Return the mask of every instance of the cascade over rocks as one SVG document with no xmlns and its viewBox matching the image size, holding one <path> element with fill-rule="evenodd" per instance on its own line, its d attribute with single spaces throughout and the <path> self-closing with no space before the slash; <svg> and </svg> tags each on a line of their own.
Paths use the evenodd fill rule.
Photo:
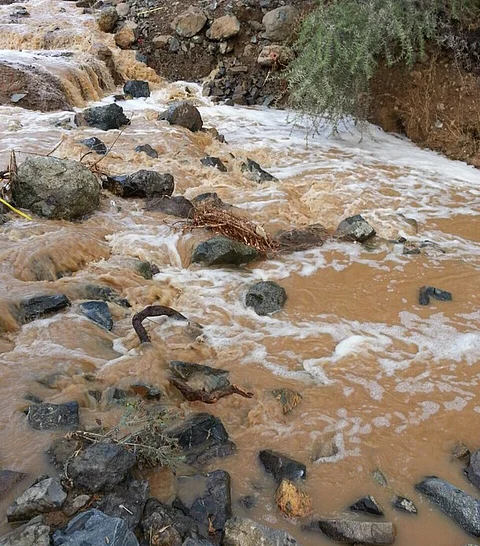
<svg viewBox="0 0 480 546">
<path fill-rule="evenodd" d="M 124 85 L 123 90 L 125 95 L 130 96 L 133 98 L 146 98 L 150 97 L 150 90 L 148 81 L 138 80 L 128 80 Z"/>
<path fill-rule="evenodd" d="M 60 404 L 42 403 L 30 406 L 28 409 L 27 418 L 30 425 L 37 430 L 56 430 L 66 428 L 73 428 L 79 426 L 79 417 L 78 413 L 79 407 L 76 401 Z"/>
<path fill-rule="evenodd" d="M 247 293 L 245 301 L 247 307 L 252 307 L 258 315 L 265 315 L 274 313 L 281 310 L 285 304 L 287 297 L 285 289 L 276 283 L 271 281 L 262 281 L 250 287 Z"/>
<path fill-rule="evenodd" d="M 200 263 L 208 266 L 215 265 L 230 265 L 237 266 L 251 262 L 258 258 L 258 251 L 254 248 L 223 236 L 216 236 L 197 245 L 193 251 L 192 258 L 192 263 Z"/>
<path fill-rule="evenodd" d="M 75 114 L 75 123 L 78 125 L 86 125 L 106 131 L 114 129 L 118 129 L 130 123 L 129 119 L 125 115 L 122 107 L 114 103 L 103 106 L 92 107 L 85 110 L 80 114 Z"/>
<path fill-rule="evenodd" d="M 98 208 L 100 199 L 100 186 L 95 176 L 87 167 L 76 161 L 37 156 L 26 159 L 18 168 L 17 176 L 12 188 L 12 195 L 17 206 L 29 209 L 36 214 L 53 219 L 75 220 L 93 212 Z"/>
<path fill-rule="evenodd" d="M 64 491 L 58 478 L 47 478 L 33 485 L 24 492 L 7 510 L 7 521 L 12 522 L 27 521 L 34 517 L 44 513 L 52 512 L 61 508 L 67 497 L 67 493 Z"/>
<path fill-rule="evenodd" d="M 160 114 L 158 118 L 160 120 L 166 120 L 172 125 L 177 125 L 186 128 L 193 132 L 196 132 L 201 130 L 203 126 L 203 121 L 199 110 L 188 101 L 182 101 L 170 105 L 167 110 Z"/>
<path fill-rule="evenodd" d="M 124 198 L 137 197 L 145 197 L 149 198 L 167 196 L 172 195 L 174 188 L 174 179 L 172 175 L 168 173 L 160 173 L 159 172 L 143 169 L 129 175 L 113 176 L 107 176 L 103 184 L 104 188 L 119 196 Z"/>
</svg>

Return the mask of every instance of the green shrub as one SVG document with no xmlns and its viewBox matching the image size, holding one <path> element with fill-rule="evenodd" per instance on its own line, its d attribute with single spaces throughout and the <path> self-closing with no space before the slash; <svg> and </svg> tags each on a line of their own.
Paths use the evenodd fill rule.
<svg viewBox="0 0 480 546">
<path fill-rule="evenodd" d="M 316 129 L 325 122 L 330 122 L 336 128 L 339 122 L 349 117 L 363 121 L 368 115 L 370 80 L 375 72 L 379 59 L 383 57 L 389 66 L 399 62 L 411 65 L 424 55 L 427 41 L 440 38 L 447 28 L 480 13 L 480 0 L 331 0 L 319 5 L 302 23 L 296 47 L 298 56 L 289 68 L 287 76 L 292 106 L 309 121 L 310 129 Z"/>
</svg>

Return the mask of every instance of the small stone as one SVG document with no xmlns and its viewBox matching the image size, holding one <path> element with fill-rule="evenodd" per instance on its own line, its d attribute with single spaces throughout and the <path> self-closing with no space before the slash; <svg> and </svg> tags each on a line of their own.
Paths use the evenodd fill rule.
<svg viewBox="0 0 480 546">
<path fill-rule="evenodd" d="M 430 286 L 422 286 L 419 291 L 419 305 L 428 305 L 430 302 L 430 296 L 440 301 L 452 301 L 452 293 Z"/>
<path fill-rule="evenodd" d="M 284 307 L 287 297 L 285 289 L 276 283 L 271 281 L 262 281 L 254 285 L 248 290 L 245 301 L 247 307 L 252 307 L 258 315 L 263 315 L 272 314 L 279 311 Z"/>
<path fill-rule="evenodd" d="M 339 448 L 334 434 L 329 435 L 327 434 L 326 436 L 321 438 L 315 446 L 314 451 L 312 457 L 313 462 L 323 461 L 329 459 L 336 456 L 339 452 Z"/>
<path fill-rule="evenodd" d="M 276 44 L 264 46 L 257 58 L 257 63 L 261 66 L 269 67 L 278 66 L 283 68 L 292 62 L 295 58 L 293 51 L 288 47 Z"/>
<path fill-rule="evenodd" d="M 242 497 L 238 501 L 240 505 L 249 510 L 257 506 L 257 500 L 255 496 L 251 495 L 247 495 Z"/>
<path fill-rule="evenodd" d="M 67 493 L 64 491 L 58 478 L 47 478 L 35 484 L 25 491 L 7 510 L 7 521 L 12 522 L 27 521 L 38 515 L 60 509 L 67 498 Z"/>
<path fill-rule="evenodd" d="M 387 522 L 372 522 L 344 519 L 331 519 L 329 520 L 320 520 L 313 522 L 307 526 L 302 527 L 303 530 L 320 531 L 332 540 L 339 542 L 354 543 L 359 543 L 363 545 L 389 545 L 394 543 L 396 533 L 394 524 Z"/>
<path fill-rule="evenodd" d="M 349 217 L 343 220 L 339 225 L 334 235 L 340 239 L 362 243 L 375 235 L 376 233 L 374 229 L 370 225 L 361 215 L 354 215 L 356 216 Z"/>
<path fill-rule="evenodd" d="M 126 17 L 130 11 L 130 7 L 128 3 L 124 2 L 122 2 L 118 4 L 117 3 L 116 10 L 119 17 Z"/>
<path fill-rule="evenodd" d="M 105 144 L 99 139 L 96 137 L 91 137 L 81 141 L 82 145 L 83 144 L 87 147 L 94 152 L 95 152 L 100 155 L 105 155 L 107 152 L 107 148 Z"/>
<path fill-rule="evenodd" d="M 138 25 L 132 21 L 126 21 L 121 27 L 115 34 L 115 44 L 122 49 L 128 49 L 136 42 L 138 35 Z"/>
<path fill-rule="evenodd" d="M 454 446 L 452 450 L 452 457 L 454 460 L 458 460 L 467 465 L 470 463 L 470 459 L 471 453 L 468 447 L 462 442 L 457 442 Z"/>
<path fill-rule="evenodd" d="M 258 183 L 263 182 L 274 181 L 278 181 L 278 179 L 263 169 L 258 163 L 251 159 L 247 158 L 247 162 L 242 164 L 241 167 L 242 172 L 246 174 L 249 179 L 253 181 Z"/>
<path fill-rule="evenodd" d="M 32 427 L 37 430 L 56 430 L 66 428 L 73 428 L 79 426 L 78 404 L 75 400 L 64 404 L 55 404 L 45 403 L 34 405 L 29 407 L 27 417 L 28 421 Z"/>
<path fill-rule="evenodd" d="M 293 34 L 298 14 L 295 8 L 288 5 L 277 8 L 266 13 L 262 20 L 265 30 L 264 37 L 271 41 L 283 41 L 289 38 Z"/>
<path fill-rule="evenodd" d="M 75 514 L 80 510 L 90 501 L 91 497 L 90 495 L 84 495 L 79 495 L 72 499 L 67 501 L 63 507 L 62 510 L 67 517 L 71 517 Z"/>
<path fill-rule="evenodd" d="M 203 126 L 203 121 L 199 111 L 197 108 L 187 101 L 181 101 L 173 104 L 164 112 L 159 115 L 159 120 L 166 120 L 172 125 L 177 125 L 188 129 L 193 132 L 196 132 L 201 130 Z"/>
<path fill-rule="evenodd" d="M 146 210 L 158 212 L 183 218 L 188 218 L 192 216 L 193 212 L 193 205 L 189 200 L 182 196 L 169 197 L 165 196 L 166 197 L 155 198 L 148 201 L 146 205 Z"/>
<path fill-rule="evenodd" d="M 207 22 L 207 18 L 203 10 L 192 5 L 189 9 L 183 12 L 176 18 L 174 26 L 176 33 L 180 36 L 186 38 L 191 38 L 201 31 Z"/>
<path fill-rule="evenodd" d="M 123 90 L 125 95 L 130 96 L 133 98 L 146 98 L 150 97 L 150 90 L 148 81 L 138 80 L 128 80 L 124 85 Z"/>
<path fill-rule="evenodd" d="M 414 503 L 410 500 L 406 498 L 400 496 L 396 496 L 392 501 L 392 506 L 397 509 L 404 512 L 411 514 L 417 514 L 418 511 Z"/>
<path fill-rule="evenodd" d="M 132 393 L 132 394 L 137 395 L 147 400 L 159 400 L 162 396 L 162 391 L 155 386 L 142 383 L 135 383 L 130 386 L 129 389 Z"/>
<path fill-rule="evenodd" d="M 207 38 L 215 41 L 226 40 L 235 36 L 240 32 L 240 23 L 235 16 L 226 15 L 216 19 L 215 19 L 211 26 L 206 33 Z"/>
<path fill-rule="evenodd" d="M 111 331 L 113 327 L 113 321 L 108 304 L 103 301 L 92 301 L 88 302 L 80 303 L 79 307 L 82 313 L 88 318 L 100 326 L 104 328 L 109 331 Z"/>
<path fill-rule="evenodd" d="M 100 30 L 108 33 L 112 32 L 115 27 L 118 20 L 118 14 L 116 8 L 111 6 L 108 6 L 100 11 L 97 17 L 97 24 Z"/>
<path fill-rule="evenodd" d="M 169 44 L 171 37 L 172 36 L 166 35 L 158 35 L 153 38 L 152 43 L 153 47 L 157 49 L 166 49 Z"/>
<path fill-rule="evenodd" d="M 196 246 L 192 255 L 192 263 L 201 263 L 208 266 L 215 265 L 233 265 L 237 266 L 251 262 L 258 258 L 258 251 L 254 248 L 223 236 L 216 236 Z"/>
<path fill-rule="evenodd" d="M 288 517 L 296 517 L 303 518 L 308 516 L 313 513 L 312 501 L 308 494 L 300 490 L 297 486 L 287 479 L 283 479 L 280 484 L 275 494 L 275 501 L 280 510 Z"/>
<path fill-rule="evenodd" d="M 384 514 L 383 510 L 379 504 L 372 495 L 368 495 L 363 497 L 351 505 L 350 505 L 349 509 L 353 511 L 360 512 L 364 512 L 371 515 L 379 516 L 383 516 Z"/>
<path fill-rule="evenodd" d="M 145 145 L 140 145 L 136 147 L 134 151 L 138 153 L 144 153 L 148 156 L 152 158 L 157 159 L 158 157 L 158 152 L 149 144 L 143 144 Z"/>
<path fill-rule="evenodd" d="M 208 156 L 206 157 L 205 157 L 200 160 L 202 164 L 202 165 L 215 168 L 222 172 L 227 172 L 227 169 L 221 160 L 217 157 Z"/>
<path fill-rule="evenodd" d="M 280 481 L 285 478 L 289 480 L 306 479 L 306 467 L 305 465 L 276 452 L 268 450 L 264 450 L 259 452 L 259 458 L 266 472 L 272 474 L 276 481 L 280 482 Z"/>
<path fill-rule="evenodd" d="M 302 396 L 297 392 L 287 388 L 280 388 L 272 391 L 273 396 L 279 401 L 282 407 L 282 413 L 286 414 L 293 410 L 300 402 L 302 400 Z"/>
</svg>

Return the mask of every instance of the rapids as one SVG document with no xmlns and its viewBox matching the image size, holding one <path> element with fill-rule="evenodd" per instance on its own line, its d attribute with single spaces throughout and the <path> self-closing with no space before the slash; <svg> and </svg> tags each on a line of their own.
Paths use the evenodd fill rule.
<svg viewBox="0 0 480 546">
<path fill-rule="evenodd" d="M 96 31 L 93 18 L 67 2 L 31 0 L 26 5 L 32 16 L 18 25 L 7 21 L 13 6 L 0 6 L 0 60 L 19 63 L 37 62 L 62 80 L 73 106 L 108 104 L 115 90 L 104 64 L 88 53 L 95 41 L 112 47 L 117 68 L 126 77 L 149 78 L 153 96 L 120 103 L 132 122 L 121 134 L 70 125 L 70 112 L 41 113 L 0 106 L 0 165 L 7 167 L 10 150 L 16 150 L 19 162 L 32 153 L 47 154 L 58 144 L 54 156 L 79 160 L 86 151 L 80 140 L 96 135 L 113 149 L 98 166 L 113 175 L 145 168 L 174 174 L 177 193 L 188 198 L 213 190 L 270 232 L 319 222 L 334 229 L 342 218 L 360 213 L 374 226 L 381 240 L 373 247 L 330 241 L 320 248 L 272 258 L 242 269 L 210 269 L 189 264 L 191 249 L 207 233 L 186 231 L 178 220 L 145 210 L 143 200 L 124 200 L 104 192 L 100 210 L 82 223 L 13 218 L 1 228 L 0 267 L 0 467 L 40 474 L 48 469 L 43 453 L 54 435 L 30 430 L 22 412 L 28 405 L 24 394 L 31 393 L 53 402 L 78 399 L 83 423 L 114 422 L 119 413 L 105 410 L 84 393 L 92 386 L 85 375 L 96 373 L 96 384 L 123 386 L 138 378 L 165 389 L 181 412 L 208 411 L 220 416 L 238 449 L 237 455 L 215 461 L 211 468 L 224 468 L 232 473 L 234 512 L 289 531 L 304 546 L 330 544 L 319 535 L 302 534 L 299 523 L 285 520 L 273 504 L 273 485 L 263 474 L 256 460 L 259 449 L 275 449 L 307 464 L 306 486 L 317 514 L 335 514 L 364 494 L 374 494 L 398 527 L 398 546 L 460 546 L 470 539 L 417 494 L 412 487 L 423 475 L 438 475 L 476 495 L 449 454 L 456 440 L 479 449 L 480 403 L 477 396 L 480 379 L 480 177 L 477 169 L 418 148 L 402 137 L 386 134 L 372 125 L 362 135 L 352 126 L 333 137 L 328 131 L 306 141 L 302 125 L 289 123 L 292 113 L 279 110 L 215 105 L 201 95 L 200 86 L 185 82 L 166 84 L 129 52 L 117 51 L 110 36 Z M 74 299 L 82 283 L 108 284 L 130 300 L 135 312 L 150 304 L 170 305 L 204 327 L 201 337 L 193 337 L 182 327 L 157 318 L 148 324 L 153 346 L 140 347 L 131 327 L 131 312 L 112 305 L 115 327 L 109 334 L 80 315 L 75 304 L 66 312 L 18 328 L 9 311 L 11 304 L 28 295 L 61 292 Z M 187 402 L 167 384 L 166 365 L 172 359 L 199 362 L 230 370 L 234 382 L 255 393 L 252 399 L 228 397 L 211 406 Z M 157 116 L 171 100 L 190 97 L 199 108 L 205 124 L 224 134 L 228 144 L 157 121 Z M 261 318 L 242 303 L 248 286 L 258 280 L 275 280 L 285 287 L 288 297 L 284 311 Z M 415 501 L 420 515 L 412 517 L 389 509 L 391 492 L 375 482 L 371 473 L 379 467 L 395 491 Z M 248 155 L 280 180 L 257 185 L 244 177 L 239 166 Z M 283 415 L 270 390 L 282 387 L 294 388 L 304 399 L 290 414 Z M 453 292 L 453 301 L 418 305 L 418 289 L 426 283 Z M 151 475 L 152 493 L 168 498 L 172 494 L 169 474 L 163 471 Z M 135 260 L 149 260 L 161 269 L 150 281 L 135 272 Z M 219 156 L 228 168 L 227 174 L 201 166 L 200 159 L 206 155 Z M 399 236 L 413 243 L 427 242 L 420 255 L 403 255 Z M 158 160 L 133 152 L 136 145 L 150 143 L 159 153 Z M 337 448 L 331 457 L 317 460 L 319 445 L 332 441 Z M 237 504 L 241 495 L 257 495 L 257 507 L 249 511 Z M 54 390 L 40 385 L 36 379 L 55 373 L 61 374 Z M 73 56 L 44 55 L 49 51 L 71 51 Z M 2 515 L 12 496 L 0 500 Z"/>
</svg>

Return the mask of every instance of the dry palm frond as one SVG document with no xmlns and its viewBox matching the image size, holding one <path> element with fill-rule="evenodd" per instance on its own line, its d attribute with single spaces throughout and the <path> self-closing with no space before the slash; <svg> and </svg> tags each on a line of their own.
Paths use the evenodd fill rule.
<svg viewBox="0 0 480 546">
<path fill-rule="evenodd" d="M 271 253 L 277 251 L 279 247 L 278 243 L 271 238 L 261 226 L 243 218 L 227 210 L 213 206 L 207 203 L 201 203 L 194 208 L 193 215 L 189 224 L 191 228 L 206 228 L 210 229 L 215 233 L 243 243 L 254 248 L 259 252 L 263 254 Z"/>
</svg>

